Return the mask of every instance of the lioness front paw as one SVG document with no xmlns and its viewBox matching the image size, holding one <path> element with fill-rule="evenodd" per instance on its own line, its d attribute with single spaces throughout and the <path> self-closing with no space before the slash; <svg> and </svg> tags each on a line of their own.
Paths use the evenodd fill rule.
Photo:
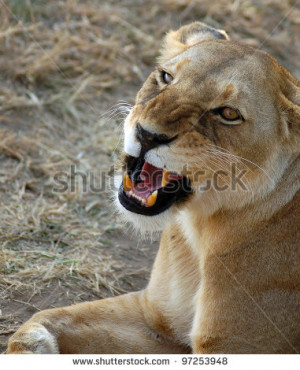
<svg viewBox="0 0 300 370">
<path fill-rule="evenodd" d="M 48 331 L 46 327 L 38 323 L 30 323 L 32 324 L 23 326 L 9 339 L 7 353 L 10 354 L 17 354 L 15 353 L 23 354 L 27 353 L 46 354 L 50 354 L 59 353 L 56 338 Z"/>
</svg>

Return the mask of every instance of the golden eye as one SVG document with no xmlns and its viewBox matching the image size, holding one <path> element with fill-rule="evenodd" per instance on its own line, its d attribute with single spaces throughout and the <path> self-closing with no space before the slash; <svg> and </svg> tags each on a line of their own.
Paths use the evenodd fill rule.
<svg viewBox="0 0 300 370">
<path fill-rule="evenodd" d="M 241 117 L 240 113 L 236 110 L 232 108 L 228 107 L 223 107 L 219 109 L 219 113 L 221 116 L 223 118 L 228 121 L 234 121 L 240 119 L 241 119 Z"/>
<path fill-rule="evenodd" d="M 161 74 L 162 81 L 166 84 L 168 84 L 172 82 L 173 80 L 173 79 L 172 75 L 171 75 L 165 71 L 162 71 Z"/>
</svg>

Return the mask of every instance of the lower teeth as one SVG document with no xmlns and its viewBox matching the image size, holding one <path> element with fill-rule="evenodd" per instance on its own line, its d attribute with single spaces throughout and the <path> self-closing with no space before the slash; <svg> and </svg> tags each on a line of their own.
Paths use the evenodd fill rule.
<svg viewBox="0 0 300 370">
<path fill-rule="evenodd" d="M 148 205 L 146 206 L 151 207 L 156 203 L 158 191 L 156 190 L 146 199 L 139 196 L 132 192 L 134 191 L 130 190 L 128 193 L 129 196 L 134 198 L 138 200 L 143 205 Z"/>
</svg>

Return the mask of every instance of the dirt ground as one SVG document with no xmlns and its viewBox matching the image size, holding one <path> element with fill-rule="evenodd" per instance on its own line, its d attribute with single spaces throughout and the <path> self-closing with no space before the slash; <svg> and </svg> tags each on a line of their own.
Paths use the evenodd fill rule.
<svg viewBox="0 0 300 370">
<path fill-rule="evenodd" d="M 300 1 L 264 0 L 175 0 L 149 1 L 125 0 L 50 1 L 34 0 L 0 0 L 0 231 L 0 353 L 5 350 L 8 337 L 32 314 L 42 309 L 102 298 L 145 287 L 158 245 L 159 235 L 154 235 L 151 240 L 143 240 L 127 226 L 121 224 L 113 206 L 111 177 L 122 146 L 122 121 L 134 99 L 135 94 L 153 67 L 159 51 L 160 40 L 168 30 L 198 19 L 215 27 L 225 29 L 234 40 L 240 40 L 269 52 L 299 79 L 300 75 Z"/>
</svg>

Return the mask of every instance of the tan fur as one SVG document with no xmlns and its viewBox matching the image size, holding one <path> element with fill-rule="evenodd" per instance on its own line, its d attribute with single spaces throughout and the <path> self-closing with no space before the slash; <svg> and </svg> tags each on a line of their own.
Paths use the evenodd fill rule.
<svg viewBox="0 0 300 370">
<path fill-rule="evenodd" d="M 159 77 L 160 71 L 153 71 L 138 94 L 136 103 L 125 123 L 125 132 L 133 132 L 138 122 L 150 132 L 179 138 L 171 143 L 149 151 L 147 160 L 159 163 L 167 169 L 189 177 L 194 193 L 184 202 L 173 205 L 164 217 L 167 221 L 149 284 L 145 290 L 109 299 L 41 312 L 35 315 L 10 338 L 8 353 L 47 353 L 188 353 L 300 353 L 300 159 L 300 84 L 269 55 L 258 50 L 229 41 L 226 34 L 198 23 L 193 23 L 167 35 L 159 60 L 160 68 L 171 74 L 175 80 L 165 87 Z M 221 106 L 238 107 L 245 120 L 236 125 L 228 125 L 211 111 Z M 223 170 L 219 186 L 229 186 L 221 192 L 212 187 L 204 191 L 199 188 L 212 179 L 216 170 Z M 238 174 L 246 170 L 243 178 L 244 188 L 231 189 L 230 169 L 234 163 Z M 137 222 L 155 224 L 155 218 L 135 215 Z M 132 145 L 138 147 L 133 137 Z M 218 147 L 221 152 L 211 152 Z"/>
</svg>

